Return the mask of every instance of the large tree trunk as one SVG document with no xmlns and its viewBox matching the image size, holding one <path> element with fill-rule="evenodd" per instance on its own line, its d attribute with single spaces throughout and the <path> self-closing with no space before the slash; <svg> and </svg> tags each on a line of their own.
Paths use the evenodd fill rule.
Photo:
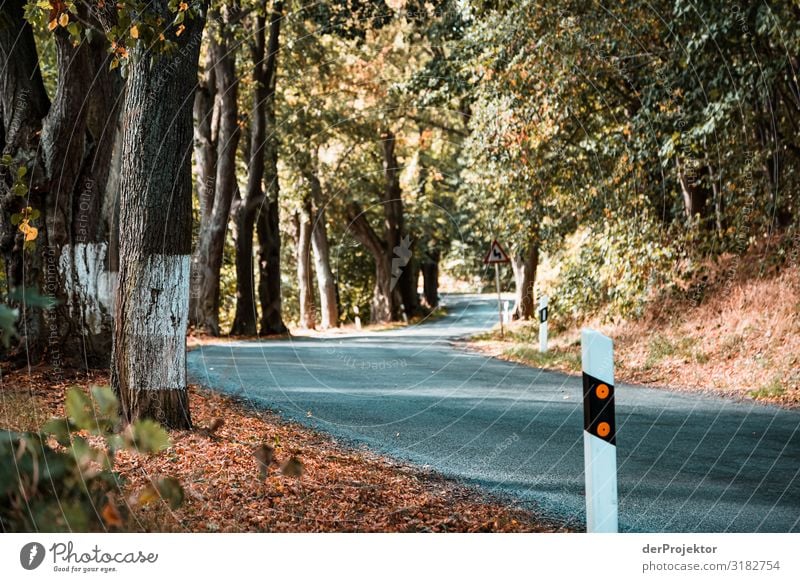
<svg viewBox="0 0 800 582">
<path fill-rule="evenodd" d="M 357 202 L 351 202 L 348 208 L 348 216 L 354 237 L 372 254 L 375 265 L 375 280 L 369 320 L 373 323 L 384 323 L 396 320 L 399 312 L 397 299 L 400 295 L 393 292 L 396 281 L 393 281 L 391 255 L 387 248 L 386 242 L 378 237 L 368 220 L 364 211 Z"/>
<path fill-rule="evenodd" d="M 320 300 L 320 316 L 322 329 L 326 329 L 339 326 L 339 315 L 335 279 L 331 268 L 329 244 L 324 203 L 321 184 L 315 171 L 309 178 L 310 179 L 314 212 L 314 221 L 312 227 L 312 242 L 317 282 Z"/>
<path fill-rule="evenodd" d="M 261 311 L 260 335 L 271 335 L 282 334 L 288 331 L 282 319 L 281 275 L 280 268 L 280 255 L 281 245 L 279 225 L 279 208 L 276 194 L 269 196 L 265 207 L 262 207 L 257 220 L 257 230 L 259 243 L 258 254 L 258 262 L 260 275 L 258 292 Z M 277 174 L 273 180 L 277 185 Z M 278 189 L 276 184 L 273 188 Z"/>
<path fill-rule="evenodd" d="M 265 165 L 264 149 L 266 137 L 265 103 L 269 95 L 269 80 L 275 71 L 281 16 L 281 12 L 274 5 L 270 23 L 269 52 L 266 56 L 266 17 L 255 16 L 253 38 L 250 48 L 254 65 L 252 70 L 253 92 L 253 107 L 250 113 L 248 154 L 249 160 L 246 193 L 236 200 L 233 212 L 235 228 L 237 302 L 234 320 L 231 331 L 232 335 L 256 335 L 258 315 L 256 309 L 253 258 L 253 241 L 256 221 L 260 206 L 265 203 L 262 185 Z"/>
<path fill-rule="evenodd" d="M 539 255 L 539 246 L 537 242 L 530 242 L 526 250 L 511 257 L 515 281 L 515 303 L 513 315 L 514 319 L 530 320 L 535 316 L 535 284 Z"/>
<path fill-rule="evenodd" d="M 120 90 L 118 71 L 110 72 L 106 39 L 99 34 L 75 46 L 65 29 L 53 31 L 59 77 L 56 94 L 49 108 L 38 67 L 38 58 L 29 25 L 22 18 L 21 2 L 8 2 L 3 6 L 0 39 L 2 82 L 3 153 L 15 160 L 10 169 L 26 166 L 28 197 L 2 197 L 2 246 L 11 288 L 35 288 L 57 302 L 45 315 L 22 304 L 23 347 L 29 362 L 35 362 L 47 351 L 50 362 L 57 370 L 66 365 L 107 365 L 110 356 L 112 275 L 109 271 L 108 246 L 109 228 L 103 219 L 116 125 L 116 101 Z M 8 228 L 8 216 L 22 207 L 29 205 L 44 216 L 35 224 L 39 229 L 37 240 L 24 246 L 22 234 L 15 228 Z M 75 7 L 88 26 L 100 26 L 83 5 Z M 2 182 L 8 187 L 14 182 L 7 174 Z M 113 16 L 108 8 L 101 13 L 104 18 Z"/>
<path fill-rule="evenodd" d="M 423 295 L 425 304 L 428 308 L 432 309 L 438 306 L 439 300 L 439 260 L 440 256 L 439 251 L 432 251 L 423 263 L 421 267 L 423 279 Z"/>
<path fill-rule="evenodd" d="M 278 149 L 275 104 L 275 94 L 277 74 L 277 56 L 283 3 L 276 0 L 273 4 L 273 15 L 271 23 L 266 76 L 267 84 L 267 92 L 264 102 L 264 108 L 266 129 L 263 151 L 265 160 L 264 171 L 264 182 L 266 186 L 266 201 L 261 207 L 257 220 L 259 280 L 259 299 L 261 311 L 260 333 L 264 335 L 285 334 L 287 329 L 282 320 L 282 311 L 280 258 L 281 246 L 279 214 Z"/>
<path fill-rule="evenodd" d="M 52 219 L 47 226 L 49 248 L 60 247 L 59 272 L 64 304 L 57 316 L 69 323 L 62 333 L 61 349 L 65 360 L 74 365 L 84 364 L 91 367 L 106 367 L 110 364 L 113 326 L 113 289 L 116 281 L 110 254 L 110 231 L 115 226 L 106 219 L 106 193 L 110 177 L 113 148 L 117 134 L 118 98 L 122 89 L 118 73 L 109 71 L 110 58 L 105 40 L 94 34 L 95 40 L 73 47 L 71 38 L 59 30 L 56 34 L 60 69 L 65 72 L 42 134 L 43 148 L 48 174 L 53 177 L 49 194 L 48 214 Z M 51 320 L 50 330 L 55 329 Z"/>
<path fill-rule="evenodd" d="M 255 209 L 247 207 L 251 200 L 246 198 L 237 197 L 232 212 L 234 220 L 234 233 L 236 280 L 237 291 L 235 317 L 230 331 L 231 335 L 255 336 L 257 332 L 257 317 L 254 288 L 253 249 L 253 238 L 256 213 Z"/>
<path fill-rule="evenodd" d="M 399 320 L 401 316 L 400 309 L 401 303 L 407 315 L 412 316 L 419 308 L 413 265 L 408 264 L 412 258 L 412 242 L 408 236 L 404 236 L 404 214 L 399 176 L 400 170 L 396 155 L 396 138 L 391 130 L 386 129 L 381 133 L 384 185 L 381 195 L 383 214 L 383 238 L 379 237 L 370 224 L 361 206 L 356 202 L 349 203 L 347 211 L 351 229 L 356 239 L 367 248 L 373 257 L 375 265 L 375 279 L 370 320 L 374 323 L 382 323 Z"/>
<path fill-rule="evenodd" d="M 312 215 L 311 202 L 308 198 L 295 215 L 295 220 L 297 235 L 297 246 L 296 251 L 300 317 L 300 327 L 307 329 L 315 329 L 315 306 L 312 279 L 311 256 Z"/>
<path fill-rule="evenodd" d="M 399 177 L 401 170 L 396 153 L 396 137 L 391 130 L 385 129 L 381 135 L 383 154 L 384 189 L 383 194 L 384 218 L 384 234 L 387 250 L 390 254 L 391 274 L 390 291 L 399 293 L 399 301 L 406 315 L 410 316 L 418 312 L 419 304 L 413 266 L 411 262 L 413 254 L 412 248 L 413 242 L 405 232 L 403 200 Z M 395 319 L 400 315 L 396 313 Z"/>
<path fill-rule="evenodd" d="M 237 103 L 238 83 L 235 67 L 236 52 L 232 49 L 232 36 L 228 24 L 222 24 L 218 41 L 211 37 L 210 50 L 214 59 L 214 76 L 216 80 L 216 108 L 219 113 L 219 131 L 217 139 L 216 176 L 213 203 L 207 219 L 203 221 L 199 237 L 198 246 L 194 259 L 193 284 L 197 286 L 196 310 L 192 312 L 193 323 L 198 329 L 215 336 L 219 336 L 220 277 L 229 216 L 236 186 L 236 155 L 240 134 Z"/>
<path fill-rule="evenodd" d="M 185 22 L 186 30 L 177 40 L 177 51 L 169 58 L 153 54 L 140 42 L 132 51 L 124 110 L 128 122 L 125 129 L 120 186 L 120 268 L 116 299 L 117 324 L 114 335 L 113 365 L 111 371 L 112 385 L 120 400 L 123 418 L 127 421 L 147 417 L 173 428 L 189 428 L 191 424 L 186 386 L 186 339 L 190 274 L 192 186 L 191 181 L 192 110 L 201 37 L 204 19 L 199 15 Z M 157 0 L 148 8 L 167 21 L 170 15 L 166 0 Z"/>
<path fill-rule="evenodd" d="M 214 61 L 215 51 L 208 49 L 206 56 L 206 62 L 201 72 L 195 94 L 193 109 L 194 155 L 194 176 L 199 205 L 199 225 L 198 234 L 204 233 L 211 216 L 215 192 L 216 168 L 216 136 L 218 132 L 218 118 L 215 114 L 217 100 L 215 99 L 216 85 Z M 195 327 L 201 316 L 199 305 L 201 298 L 202 264 L 198 257 L 199 243 L 192 258 L 189 309 L 189 323 Z"/>
<path fill-rule="evenodd" d="M 0 72 L 3 132 L 2 154 L 12 157 L 15 163 L 8 166 L 0 166 L 0 228 L 0 242 L 9 290 L 20 292 L 28 288 L 38 288 L 43 274 L 43 251 L 45 247 L 45 221 L 39 220 L 35 224 L 40 230 L 38 239 L 26 245 L 23 233 L 11 221 L 11 215 L 20 213 L 28 204 L 45 214 L 43 184 L 46 180 L 37 151 L 43 119 L 49 110 L 50 104 L 43 84 L 32 27 L 23 17 L 24 0 L 7 0 L 2 7 L 0 29 Z M 13 356 L 20 362 L 34 362 L 41 358 L 46 348 L 45 325 L 42 310 L 28 306 L 23 299 L 11 301 L 21 312 L 18 328 L 21 337 Z M 28 196 L 18 196 L 11 189 L 18 180 L 18 167 L 26 166 L 30 187 Z M 30 158 L 33 162 L 32 167 L 26 163 Z"/>
</svg>

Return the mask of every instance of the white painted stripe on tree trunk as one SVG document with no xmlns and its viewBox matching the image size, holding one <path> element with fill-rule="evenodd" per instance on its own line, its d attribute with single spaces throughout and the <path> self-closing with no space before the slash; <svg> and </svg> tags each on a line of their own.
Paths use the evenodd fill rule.
<svg viewBox="0 0 800 582">
<path fill-rule="evenodd" d="M 64 283 L 68 306 L 73 315 L 83 317 L 88 331 L 95 334 L 102 334 L 104 321 L 109 322 L 113 316 L 113 301 L 116 273 L 109 272 L 106 267 L 108 247 L 106 241 L 97 243 L 79 243 L 62 247 L 59 259 L 59 273 Z"/>
<path fill-rule="evenodd" d="M 129 384 L 140 389 L 184 389 L 186 385 L 186 340 L 190 278 L 190 255 L 150 255 L 138 272 L 138 277 L 132 278 L 130 307 L 127 316 L 130 331 L 129 340 L 142 357 L 127 358 Z"/>
<path fill-rule="evenodd" d="M 584 430 L 584 450 L 586 477 L 587 532 L 594 533 L 618 533 L 618 526 L 617 463 L 616 454 L 616 446 Z"/>
<path fill-rule="evenodd" d="M 581 332 L 582 360 L 582 368 L 584 372 L 597 379 L 612 385 L 614 384 L 613 343 L 612 339 L 594 330 L 584 328 Z"/>
</svg>

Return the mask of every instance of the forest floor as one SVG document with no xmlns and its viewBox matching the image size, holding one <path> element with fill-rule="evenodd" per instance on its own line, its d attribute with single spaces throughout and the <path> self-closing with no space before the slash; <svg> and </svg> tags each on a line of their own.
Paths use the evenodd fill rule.
<svg viewBox="0 0 800 582">
<path fill-rule="evenodd" d="M 117 454 L 117 468 L 125 484 L 117 497 L 122 501 L 133 498 L 155 478 L 169 476 L 177 478 L 184 488 L 185 502 L 174 511 L 164 502 L 157 501 L 145 506 L 125 504 L 126 530 L 170 532 L 232 532 L 255 531 L 286 532 L 539 532 L 564 530 L 506 501 L 489 497 L 446 478 L 339 443 L 332 438 L 296 424 L 286 422 L 271 412 L 252 409 L 237 400 L 192 386 L 190 400 L 195 431 L 170 431 L 172 447 L 154 456 L 143 456 L 123 450 Z M 0 382 L 0 428 L 15 430 L 34 430 L 52 416 L 64 416 L 64 394 L 68 386 L 108 384 L 107 374 L 54 376 L 52 369 L 34 369 L 31 374 L 18 372 L 4 376 Z M 263 476 L 255 453 L 269 451 L 272 458 Z"/>
<path fill-rule="evenodd" d="M 726 277 L 731 265 L 722 260 L 710 274 L 703 285 L 692 288 L 686 294 L 652 302 L 642 317 L 634 321 L 604 322 L 602 316 L 558 329 L 557 315 L 551 314 L 551 321 L 556 317 L 556 333 L 551 333 L 547 353 L 538 352 L 538 322 L 514 322 L 502 340 L 497 329 L 473 337 L 465 346 L 485 354 L 542 368 L 550 368 L 576 374 L 581 372 L 580 327 L 592 327 L 614 339 L 616 381 L 687 391 L 707 392 L 739 399 L 753 399 L 793 408 L 800 407 L 800 269 L 794 267 L 758 276 L 742 271 L 735 280 Z"/>
</svg>

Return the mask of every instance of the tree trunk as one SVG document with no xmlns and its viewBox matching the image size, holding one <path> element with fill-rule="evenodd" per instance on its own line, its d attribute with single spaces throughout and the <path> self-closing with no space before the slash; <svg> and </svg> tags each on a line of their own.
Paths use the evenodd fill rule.
<svg viewBox="0 0 800 582">
<path fill-rule="evenodd" d="M 425 304 L 428 308 L 432 309 L 437 307 L 439 303 L 438 281 L 439 275 L 439 252 L 434 250 L 430 255 L 422 264 L 423 288 L 423 295 Z"/>
<path fill-rule="evenodd" d="M 214 56 L 214 75 L 216 82 L 216 109 L 219 113 L 219 130 L 216 146 L 216 175 L 213 202 L 209 217 L 203 222 L 194 261 L 193 283 L 197 286 L 196 310 L 192 314 L 196 328 L 215 336 L 219 336 L 220 277 L 229 216 L 236 186 L 236 155 L 240 134 L 237 103 L 238 83 L 235 67 L 236 54 L 232 47 L 230 27 L 222 23 L 219 40 L 211 39 L 210 51 Z"/>
<path fill-rule="evenodd" d="M 513 318 L 527 320 L 534 318 L 535 314 L 535 284 L 539 255 L 539 244 L 532 241 L 524 253 L 515 254 L 512 258 L 512 264 L 515 281 L 515 302 Z"/>
<path fill-rule="evenodd" d="M 370 224 L 361 206 L 356 202 L 351 202 L 348 208 L 348 216 L 354 237 L 372 254 L 375 266 L 375 280 L 371 305 L 370 318 L 371 323 L 384 323 L 396 320 L 398 316 L 398 301 L 399 295 L 394 292 L 396 281 L 393 281 L 391 256 L 387 250 L 387 243 L 379 238 Z"/>
<path fill-rule="evenodd" d="M 50 103 L 43 84 L 32 27 L 23 17 L 23 0 L 8 0 L 3 4 L 0 20 L 0 99 L 2 103 L 2 154 L 11 156 L 15 163 L 8 166 L 0 166 L 0 217 L 1 222 L 0 242 L 9 290 L 19 292 L 29 288 L 38 288 L 44 273 L 45 228 L 46 221 L 38 220 L 39 237 L 25 248 L 24 234 L 11 221 L 11 215 L 20 213 L 28 204 L 45 215 L 43 184 L 46 180 L 37 150 L 43 120 L 49 109 Z M 21 338 L 12 354 L 19 363 L 34 363 L 42 357 L 46 348 L 45 323 L 42 310 L 27 305 L 23 298 L 10 303 L 21 310 L 18 327 Z M 20 166 L 26 166 L 29 196 L 18 196 L 11 189 L 17 180 L 17 171 Z M 28 158 L 33 160 L 32 168 L 25 165 Z"/>
<path fill-rule="evenodd" d="M 116 104 L 120 89 L 118 71 L 110 71 L 105 37 L 98 35 L 75 46 L 65 29 L 53 31 L 58 70 L 58 84 L 53 103 L 48 106 L 38 66 L 38 58 L 29 25 L 22 20 L 21 2 L 9 2 L 4 6 L 0 48 L 2 62 L 3 152 L 15 159 L 14 173 L 24 165 L 26 169 L 28 197 L 2 197 L 3 224 L 2 247 L 11 287 L 36 288 L 59 303 L 43 314 L 24 305 L 21 328 L 25 330 L 24 346 L 29 363 L 38 360 L 47 348 L 52 367 L 108 365 L 111 341 L 111 292 L 114 276 L 109 272 L 108 247 L 109 226 L 103 221 L 117 119 Z M 19 205 L 29 205 L 43 215 L 36 240 L 25 251 L 21 234 L 17 228 L 7 228 L 7 214 L 20 211 Z M 89 27 L 100 25 L 83 5 L 75 8 Z"/>
<path fill-rule="evenodd" d="M 215 192 L 216 168 L 216 125 L 215 106 L 217 102 L 215 97 L 216 83 L 214 66 L 215 50 L 208 49 L 205 64 L 196 89 L 193 108 L 194 166 L 195 184 L 199 205 L 199 225 L 198 234 L 204 233 L 212 211 Z M 199 305 L 201 297 L 202 264 L 199 258 L 199 244 L 192 258 L 189 309 L 189 321 L 191 326 L 196 326 L 202 315 Z"/>
<path fill-rule="evenodd" d="M 384 184 L 383 198 L 384 214 L 384 233 L 387 249 L 390 253 L 391 275 L 390 291 L 399 293 L 398 309 L 401 303 L 406 315 L 411 316 L 418 312 L 419 302 L 411 262 L 413 254 L 412 248 L 413 242 L 405 232 L 402 192 L 399 179 L 401 169 L 396 156 L 396 137 L 391 130 L 386 129 L 382 133 Z M 394 315 L 395 320 L 399 317 L 399 312 Z"/>
<path fill-rule="evenodd" d="M 295 215 L 295 222 L 297 229 L 297 246 L 296 250 L 300 316 L 300 327 L 307 329 L 315 329 L 315 306 L 312 279 L 311 256 L 312 212 L 310 198 L 303 201 L 302 208 Z"/>
<path fill-rule="evenodd" d="M 679 182 L 684 202 L 684 210 L 687 220 L 694 221 L 696 215 L 699 215 L 701 221 L 708 217 L 709 200 L 712 196 L 710 191 L 704 180 L 709 174 L 708 166 L 696 160 L 678 160 L 676 163 Z"/>
<path fill-rule="evenodd" d="M 249 158 L 247 183 L 245 195 L 237 200 L 233 212 L 236 229 L 235 243 L 236 247 L 237 299 L 235 316 L 231 331 L 232 335 L 256 335 L 258 315 L 256 310 L 253 259 L 253 240 L 259 207 L 265 203 L 262 181 L 264 176 L 265 160 L 264 150 L 266 138 L 265 103 L 269 96 L 269 80 L 274 74 L 276 62 L 280 24 L 282 13 L 274 6 L 270 21 L 269 53 L 265 58 L 266 50 L 265 16 L 256 16 L 254 20 L 254 34 L 250 47 L 252 57 L 253 107 L 250 116 L 249 132 L 250 138 L 248 149 Z"/>
<path fill-rule="evenodd" d="M 259 243 L 258 254 L 259 274 L 259 300 L 261 311 L 260 335 L 273 335 L 282 334 L 288 331 L 282 319 L 281 277 L 280 266 L 280 254 L 281 246 L 279 224 L 279 210 L 277 198 L 271 197 L 259 214 L 257 222 L 257 231 Z M 277 182 L 277 175 L 273 181 Z"/>
<path fill-rule="evenodd" d="M 201 37 L 204 19 L 198 15 L 185 21 L 186 29 L 178 39 L 176 53 L 169 58 L 153 54 L 140 41 L 132 51 L 124 110 L 127 122 L 123 143 L 120 189 L 120 267 L 116 298 L 117 325 L 115 330 L 111 377 L 112 385 L 120 400 L 123 418 L 128 422 L 145 416 L 172 428 L 189 428 L 191 424 L 186 385 L 186 342 L 190 273 L 192 203 L 191 162 L 187 153 L 192 145 L 192 110 Z M 171 16 L 165 0 L 157 0 L 147 9 L 166 20 Z"/>
<path fill-rule="evenodd" d="M 273 4 L 269 43 L 267 50 L 268 57 L 265 75 L 267 91 L 264 106 L 266 131 L 263 149 L 265 159 L 264 172 L 264 182 L 266 186 L 266 203 L 262 206 L 257 219 L 259 280 L 259 299 L 261 311 L 260 334 L 265 335 L 284 334 L 288 331 L 282 320 L 280 256 L 281 246 L 279 214 L 278 149 L 275 104 L 275 94 L 277 74 L 277 54 L 279 47 L 280 25 L 284 3 L 276 0 Z"/>
<path fill-rule="evenodd" d="M 57 31 L 56 38 L 59 67 L 64 73 L 42 133 L 42 149 L 49 175 L 53 177 L 48 195 L 48 248 L 59 248 L 60 299 L 65 303 L 50 313 L 68 324 L 62 330 L 60 349 L 63 360 L 74 366 L 106 367 L 110 364 L 113 323 L 113 291 L 115 280 L 109 253 L 110 224 L 105 220 L 104 206 L 111 167 L 111 156 L 117 128 L 118 103 L 121 87 L 118 71 L 109 71 L 110 59 L 105 40 L 87 41 L 76 47 L 63 31 Z M 55 322 L 51 320 L 51 334 Z"/>
<path fill-rule="evenodd" d="M 370 319 L 374 323 L 382 323 L 399 320 L 401 303 L 408 317 L 417 312 L 419 304 L 414 279 L 414 267 L 409 264 L 412 258 L 412 242 L 408 236 L 404 236 L 404 214 L 401 189 L 399 180 L 400 170 L 395 151 L 396 139 L 392 131 L 387 128 L 380 133 L 383 161 L 384 186 L 381 193 L 381 200 L 383 212 L 383 238 L 379 237 L 370 224 L 361 206 L 356 202 L 350 202 L 347 210 L 351 228 L 356 239 L 367 248 L 373 257 L 375 265 L 375 280 Z"/>
<path fill-rule="evenodd" d="M 320 316 L 322 329 L 326 329 L 339 326 L 339 316 L 335 279 L 331 268 L 329 242 L 327 232 L 326 217 L 321 184 L 317 175 L 313 173 L 310 178 L 314 211 L 314 220 L 312 228 L 312 242 L 315 264 L 315 269 L 320 300 Z"/>
<path fill-rule="evenodd" d="M 256 214 L 256 209 L 247 207 L 250 199 L 244 199 L 239 197 L 235 202 L 233 210 L 234 226 L 235 262 L 237 295 L 235 315 L 231 330 L 231 335 L 250 336 L 255 336 L 257 332 L 256 324 L 257 318 L 254 288 L 253 250 L 253 238 Z"/>
</svg>

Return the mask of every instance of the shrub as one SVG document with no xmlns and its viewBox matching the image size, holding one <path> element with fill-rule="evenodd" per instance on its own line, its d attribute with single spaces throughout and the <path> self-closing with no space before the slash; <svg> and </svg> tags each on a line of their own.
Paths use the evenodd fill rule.
<svg viewBox="0 0 800 582">
<path fill-rule="evenodd" d="M 95 386 L 87 393 L 76 386 L 68 390 L 65 403 L 66 417 L 49 420 L 38 432 L 20 433 L 0 430 L 0 531 L 92 531 L 124 527 L 125 519 L 115 501 L 115 494 L 122 486 L 121 477 L 113 470 L 116 452 L 123 449 L 145 454 L 158 452 L 170 446 L 167 434 L 155 421 L 139 420 L 119 430 L 122 424 L 118 415 L 118 401 L 110 388 Z M 184 498 L 182 488 L 176 480 L 168 477 L 156 480 L 137 496 L 135 502 L 145 504 L 157 499 L 164 499 L 176 508 Z"/>
</svg>

